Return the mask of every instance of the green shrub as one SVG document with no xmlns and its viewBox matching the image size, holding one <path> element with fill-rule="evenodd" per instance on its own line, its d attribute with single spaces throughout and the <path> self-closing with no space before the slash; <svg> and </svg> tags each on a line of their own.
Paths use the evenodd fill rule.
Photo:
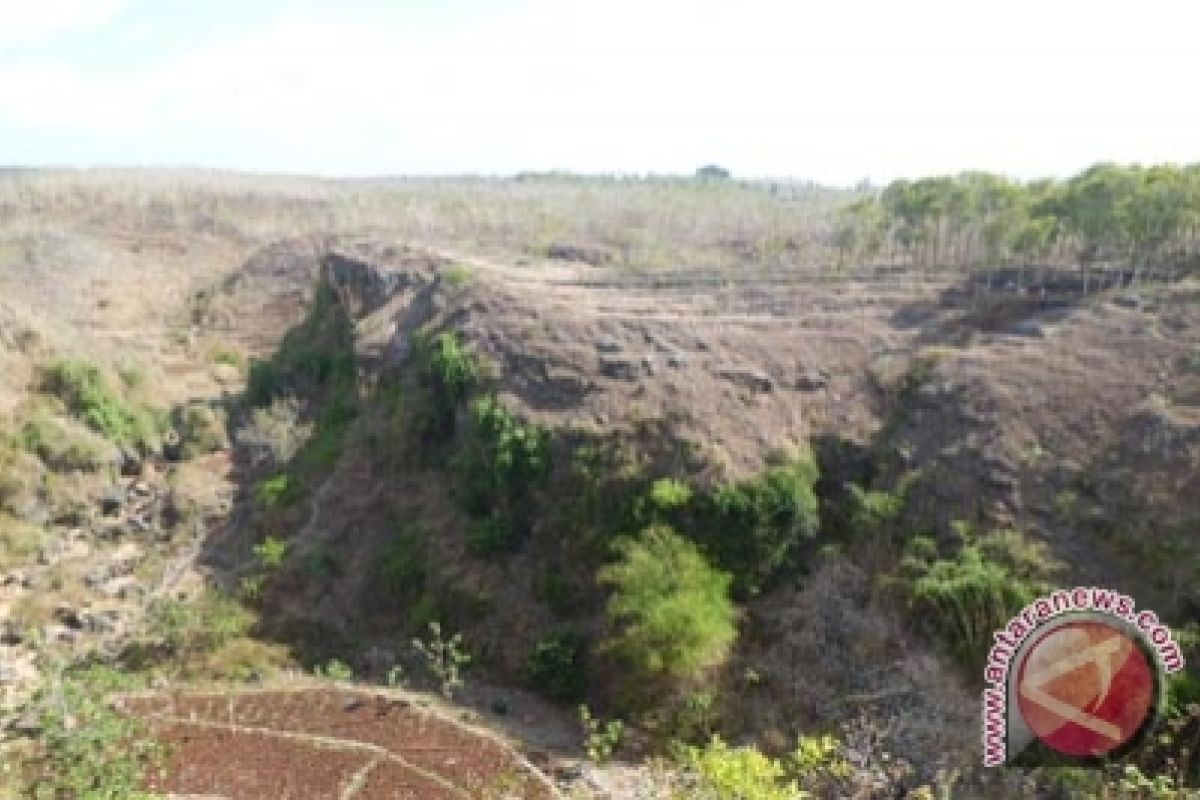
<svg viewBox="0 0 1200 800">
<path fill-rule="evenodd" d="M 731 576 L 710 566 L 696 546 L 662 524 L 647 527 L 638 537 L 617 540 L 618 561 L 601 569 L 598 580 L 613 588 L 606 614 L 615 631 L 605 646 L 633 669 L 633 680 L 648 678 L 689 679 L 724 661 L 736 636 L 736 610 L 729 596 Z"/>
<path fill-rule="evenodd" d="M 714 800 L 795 800 L 812 796 L 801 791 L 782 761 L 772 758 L 751 747 L 731 747 L 715 734 L 705 747 L 689 747 L 684 750 L 684 762 L 698 777 L 703 792 L 698 796 Z"/>
<path fill-rule="evenodd" d="M 439 684 L 440 692 L 447 700 L 452 699 L 454 691 L 463 686 L 462 671 L 471 663 L 471 657 L 466 651 L 461 633 L 445 636 L 440 623 L 435 621 L 428 624 L 429 636 L 428 641 L 417 638 L 412 640 L 413 647 L 423 658 L 427 668 Z"/>
<path fill-rule="evenodd" d="M 688 693 L 676 707 L 672 709 L 669 718 L 669 730 L 672 740 L 681 742 L 704 741 L 709 739 L 716 728 L 718 714 L 717 707 L 718 695 L 713 691 L 704 690 Z"/>
<path fill-rule="evenodd" d="M 848 796 L 846 781 L 853 773 L 852 764 L 843 756 L 843 747 L 837 739 L 828 735 L 799 737 L 796 748 L 787 757 L 775 759 L 752 747 L 731 747 L 715 734 L 704 747 L 685 747 L 677 751 L 684 767 L 698 779 L 697 792 L 687 796 L 712 800 L 793 800 L 799 798 Z"/>
<path fill-rule="evenodd" d="M 426 444 L 443 443 L 452 439 L 456 431 L 456 422 L 459 408 L 480 381 L 480 368 L 474 356 L 454 332 L 443 332 L 435 336 L 421 331 L 414 338 L 413 358 L 420 391 L 410 398 L 411 428 Z"/>
<path fill-rule="evenodd" d="M 265 570 L 275 570 L 282 566 L 289 547 L 288 542 L 279 538 L 269 536 L 252 548 L 261 568 Z"/>
<path fill-rule="evenodd" d="M 427 569 L 422 538 L 410 531 L 403 531 L 392 539 L 383 551 L 379 562 L 381 575 L 387 588 L 398 594 L 406 594 L 420 591 L 424 585 Z"/>
<path fill-rule="evenodd" d="M 107 700 L 110 693 L 141 688 L 136 680 L 105 666 L 89 666 L 82 669 L 63 671 L 45 677 L 42 688 L 34 701 L 40 713 L 42 728 L 39 738 L 42 748 L 37 759 L 20 770 L 30 783 L 24 796 L 86 798 L 90 800 L 148 800 L 153 796 L 144 790 L 144 780 L 162 759 L 162 750 L 139 719 L 116 710 Z"/>
<path fill-rule="evenodd" d="M 262 481 L 257 488 L 256 493 L 258 501 L 267 509 L 289 506 L 300 498 L 302 491 L 300 484 L 295 478 L 285 472 Z"/>
<path fill-rule="evenodd" d="M 116 461 L 113 444 L 74 421 L 40 413 L 30 418 L 22 427 L 19 438 L 22 446 L 25 450 L 37 456 L 51 469 L 62 471 L 77 470 L 93 470 Z"/>
<path fill-rule="evenodd" d="M 475 521 L 470 528 L 468 542 L 471 550 L 478 555 L 494 555 L 515 550 L 519 542 L 519 537 L 514 523 L 505 516 L 497 514 Z"/>
<path fill-rule="evenodd" d="M 406 622 L 412 629 L 425 629 L 445 616 L 443 609 L 436 598 L 427 589 L 406 610 Z"/>
<path fill-rule="evenodd" d="M 574 702 L 583 698 L 587 690 L 586 653 L 587 643 L 585 637 L 577 631 L 566 630 L 552 633 L 538 641 L 527 659 L 526 672 L 531 685 L 538 691 L 553 700 L 564 702 Z"/>
<path fill-rule="evenodd" d="M 578 711 L 584 736 L 584 748 L 590 760 L 598 764 L 605 764 L 618 749 L 624 737 L 624 724 L 620 719 L 602 720 L 594 716 L 588 706 L 580 704 Z"/>
<path fill-rule="evenodd" d="M 217 649 L 234 638 L 247 634 L 254 624 L 255 616 L 235 599 L 219 592 L 208 592 L 195 601 L 183 601 L 171 599 L 155 599 L 147 607 L 147 632 L 150 637 L 162 643 L 172 656 L 179 658 Z"/>
<path fill-rule="evenodd" d="M 354 676 L 353 669 L 346 663 L 338 659 L 331 659 L 326 664 L 316 666 L 313 671 L 315 676 L 337 682 L 344 682 L 352 680 Z"/>
<path fill-rule="evenodd" d="M 470 351 L 465 347 L 456 333 L 444 332 L 430 338 L 419 338 L 416 343 L 417 356 L 422 376 L 434 386 L 439 400 L 450 406 L 455 406 L 464 400 L 479 378 L 479 367 Z"/>
<path fill-rule="evenodd" d="M 1169 716 L 1183 716 L 1192 705 L 1200 709 L 1200 673 L 1190 669 L 1186 669 L 1169 676 L 1167 683 L 1167 712 Z"/>
<path fill-rule="evenodd" d="M 520 520 L 527 512 L 525 500 L 528 490 L 547 477 L 551 464 L 549 431 L 539 426 L 522 423 L 493 397 L 481 397 L 472 405 L 472 433 L 455 463 L 461 477 L 461 500 L 467 511 L 477 516 L 488 515 L 473 531 L 472 538 L 480 552 L 499 552 L 515 548 L 519 544 Z"/>
<path fill-rule="evenodd" d="M 931 540 L 917 536 L 908 546 L 901 565 L 902 581 L 912 612 L 942 638 L 952 653 L 969 668 L 978 667 L 986 656 L 994 631 L 1003 627 L 1011 617 L 1035 599 L 1044 588 L 1019 562 L 1006 562 L 989 555 L 989 548 L 977 543 L 968 543 L 952 558 L 939 558 Z M 1006 551 L 1013 546 L 1010 542 L 1000 547 Z"/>
<path fill-rule="evenodd" d="M 833 792 L 830 783 L 844 780 L 852 774 L 853 769 L 851 764 L 845 757 L 843 744 L 830 734 L 803 736 L 798 737 L 797 745 L 790 755 L 788 766 L 804 787 L 815 788 L 820 787 L 825 790 L 823 794 L 830 796 L 840 793 Z"/>
<path fill-rule="evenodd" d="M 888 535 L 893 524 L 904 510 L 906 499 L 903 493 L 883 490 L 868 490 L 851 483 L 848 488 L 851 508 L 850 521 L 853 536 L 875 538 Z"/>
<path fill-rule="evenodd" d="M 815 459 L 804 453 L 786 464 L 769 467 L 756 479 L 719 487 L 697 504 L 695 515 L 690 518 L 694 535 L 717 564 L 735 576 L 735 588 L 739 594 L 756 594 L 774 577 L 795 567 L 801 544 L 816 537 L 819 525 L 818 501 L 815 489 L 819 474 Z"/>
<path fill-rule="evenodd" d="M 683 508 L 692 500 L 693 494 L 689 485 L 682 481 L 671 478 L 665 478 L 654 481 L 647 496 L 651 512 L 664 513 Z"/>
<path fill-rule="evenodd" d="M 114 442 L 147 450 L 153 446 L 161 427 L 154 414 L 148 410 L 129 406 L 108 384 L 98 367 L 87 362 L 76 360 L 60 360 L 47 367 L 43 375 L 43 389 L 61 400 L 70 411 L 94 430 Z"/>
</svg>

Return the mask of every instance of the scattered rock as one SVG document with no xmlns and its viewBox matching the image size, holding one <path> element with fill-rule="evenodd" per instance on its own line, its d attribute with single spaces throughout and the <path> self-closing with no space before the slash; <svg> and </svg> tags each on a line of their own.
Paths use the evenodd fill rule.
<svg viewBox="0 0 1200 800">
<path fill-rule="evenodd" d="M 11 647 L 20 645 L 24 640 L 24 635 L 18 624 L 7 619 L 0 627 L 0 645 Z"/>
<path fill-rule="evenodd" d="M 609 357 L 601 357 L 599 367 L 600 373 L 606 377 L 622 380 L 636 380 L 639 373 L 639 363 L 631 359 L 607 356 Z"/>
<path fill-rule="evenodd" d="M 347 695 L 342 702 L 341 707 L 344 712 L 351 712 L 363 707 L 363 701 L 361 697 L 354 695 Z"/>
<path fill-rule="evenodd" d="M 799 391 L 810 392 L 824 390 L 828 385 L 828 376 L 818 371 L 812 370 L 805 370 L 799 377 L 796 383 L 796 387 Z"/>
<path fill-rule="evenodd" d="M 581 262 L 594 266 L 601 266 L 611 263 L 614 259 L 613 252 L 599 245 L 567 243 L 558 243 L 550 245 L 547 249 L 547 257 L 554 260 Z"/>
<path fill-rule="evenodd" d="M 610 337 L 604 337 L 595 343 L 596 348 L 599 352 L 607 354 L 612 354 L 620 352 L 622 348 L 621 344 L 616 340 Z"/>
<path fill-rule="evenodd" d="M 655 361 L 653 357 L 648 354 L 641 359 L 641 365 L 646 375 L 651 376 L 655 375 Z"/>
<path fill-rule="evenodd" d="M 1020 336 L 1032 338 L 1044 338 L 1045 332 L 1043 328 L 1035 322 L 1027 321 L 1023 321 L 1013 324 L 1009 329 L 1009 333 Z"/>
<path fill-rule="evenodd" d="M 32 711 L 28 711 L 18 717 L 9 725 L 9 730 L 17 735 L 32 738 L 38 736 L 42 730 L 42 726 L 40 718 L 36 712 Z"/>
<path fill-rule="evenodd" d="M 113 489 L 105 493 L 100 500 L 100 505 L 102 513 L 107 516 L 114 516 L 118 514 L 124 501 L 124 498 L 119 490 Z"/>
<path fill-rule="evenodd" d="M 114 609 L 108 609 L 97 612 L 82 612 L 78 618 L 84 631 L 99 635 L 116 633 L 120 627 L 120 613 Z"/>
<path fill-rule="evenodd" d="M 1139 295 L 1131 293 L 1126 293 L 1115 296 L 1111 302 L 1118 307 L 1129 309 L 1136 309 L 1142 306 L 1142 301 Z"/>
<path fill-rule="evenodd" d="M 129 477 L 139 478 L 143 475 L 145 468 L 145 461 L 138 455 L 130 451 L 122 450 L 121 455 L 121 464 L 120 471 L 122 476 Z"/>
<path fill-rule="evenodd" d="M 78 611 L 68 606 L 58 606 L 53 613 L 53 619 L 67 628 L 73 630 L 80 630 L 84 628 L 84 623 Z"/>
<path fill-rule="evenodd" d="M 769 393 L 774 390 L 774 382 L 772 378 L 761 370 L 739 368 L 724 368 L 717 371 L 718 376 L 735 384 L 754 391 Z"/>
<path fill-rule="evenodd" d="M 182 459 L 182 442 L 179 434 L 176 430 L 172 429 L 167 431 L 162 440 L 162 453 L 164 458 L 169 461 L 177 462 Z"/>
<path fill-rule="evenodd" d="M 669 367 L 676 369 L 687 367 L 688 361 L 687 357 L 684 353 L 674 352 L 667 356 L 667 363 Z"/>
</svg>

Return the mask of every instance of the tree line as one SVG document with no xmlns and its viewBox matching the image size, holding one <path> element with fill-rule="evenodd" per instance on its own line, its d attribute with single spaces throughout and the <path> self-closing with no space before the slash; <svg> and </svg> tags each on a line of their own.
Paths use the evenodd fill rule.
<svg viewBox="0 0 1200 800">
<path fill-rule="evenodd" d="M 1099 163 L 1068 179 L 1022 182 L 985 172 L 894 181 L 882 190 L 853 202 L 842 211 L 834 235 L 840 262 L 905 264 L 928 267 L 945 266 L 981 267 L 1028 266 L 1077 266 L 1086 292 L 1089 282 L 1094 286 L 1115 275 L 1128 284 L 1145 277 L 1162 277 L 1197 265 L 1200 223 L 1200 165 L 1125 166 Z"/>
</svg>

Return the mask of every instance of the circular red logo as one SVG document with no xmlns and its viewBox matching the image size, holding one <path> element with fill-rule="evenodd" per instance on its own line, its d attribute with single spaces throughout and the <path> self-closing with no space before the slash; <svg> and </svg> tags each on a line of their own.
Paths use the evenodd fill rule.
<svg viewBox="0 0 1200 800">
<path fill-rule="evenodd" d="M 1063 624 L 1047 632 L 1028 649 L 1017 673 L 1017 694 L 1021 714 L 1036 736 L 1056 751 L 1073 756 L 1101 756 L 1125 744 L 1140 731 L 1154 703 L 1156 687 L 1153 669 L 1141 647 L 1131 636 L 1113 625 L 1091 620 Z"/>
</svg>

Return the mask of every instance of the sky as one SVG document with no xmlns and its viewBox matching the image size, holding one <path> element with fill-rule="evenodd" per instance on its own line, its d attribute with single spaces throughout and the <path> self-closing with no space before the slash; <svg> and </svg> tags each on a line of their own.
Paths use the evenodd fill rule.
<svg viewBox="0 0 1200 800">
<path fill-rule="evenodd" d="M 0 164 L 28 166 L 181 166 L 345 176 L 515 173 L 524 170 L 635 173 L 687 173 L 713 162 L 745 177 L 792 177 L 839 185 L 983 168 L 1021 178 L 1068 175 L 1094 162 L 1200 162 L 1200 105 L 1195 98 L 1200 52 L 1193 40 L 1200 7 L 1175 0 L 992 0 L 721 0 L 338 0 L 0 0 Z"/>
</svg>

